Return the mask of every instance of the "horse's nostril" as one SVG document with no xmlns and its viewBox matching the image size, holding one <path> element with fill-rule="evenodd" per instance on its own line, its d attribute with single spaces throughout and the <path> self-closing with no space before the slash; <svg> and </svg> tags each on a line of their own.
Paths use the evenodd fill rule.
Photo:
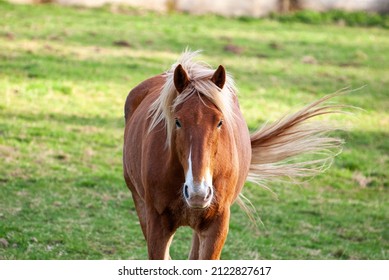
<svg viewBox="0 0 389 280">
<path fill-rule="evenodd" d="M 210 187 L 208 187 L 207 192 L 205 199 L 208 200 L 210 197 L 212 193 L 212 188 Z"/>
<path fill-rule="evenodd" d="M 189 198 L 188 187 L 189 186 L 185 184 L 184 189 L 184 195 L 188 200 Z"/>
</svg>

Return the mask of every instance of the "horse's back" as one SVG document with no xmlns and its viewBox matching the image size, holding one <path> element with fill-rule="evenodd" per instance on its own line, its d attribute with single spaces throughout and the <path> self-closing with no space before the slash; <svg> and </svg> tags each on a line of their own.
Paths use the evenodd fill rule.
<svg viewBox="0 0 389 280">
<path fill-rule="evenodd" d="M 148 112 L 149 107 L 158 95 L 166 79 L 161 75 L 157 75 L 142 82 L 130 91 L 126 99 L 124 108 L 125 122 L 124 142 L 123 153 L 123 160 L 124 176 L 127 184 L 133 193 L 136 192 L 143 198 L 144 194 L 144 189 L 141 183 L 141 168 L 143 159 L 142 156 L 142 150 L 147 129 L 146 128 L 147 118 L 144 117 Z"/>
<path fill-rule="evenodd" d="M 142 82 L 130 91 L 126 99 L 124 110 L 124 115 L 126 123 L 131 117 L 135 111 L 146 97 L 151 93 L 154 92 L 162 87 L 166 79 L 161 75 L 157 75 Z"/>
</svg>

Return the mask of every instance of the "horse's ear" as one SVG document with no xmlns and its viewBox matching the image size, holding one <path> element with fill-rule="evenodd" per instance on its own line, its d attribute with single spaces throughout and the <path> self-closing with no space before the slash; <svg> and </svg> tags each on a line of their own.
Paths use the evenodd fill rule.
<svg viewBox="0 0 389 280">
<path fill-rule="evenodd" d="M 221 89 L 222 89 L 225 83 L 226 79 L 226 73 L 225 69 L 221 64 L 215 72 L 211 79 L 212 82 Z"/>
<path fill-rule="evenodd" d="M 187 74 L 185 70 L 183 68 L 181 64 L 179 64 L 176 68 L 174 72 L 174 83 L 176 90 L 180 93 L 185 90 L 189 83 L 189 79 Z"/>
</svg>

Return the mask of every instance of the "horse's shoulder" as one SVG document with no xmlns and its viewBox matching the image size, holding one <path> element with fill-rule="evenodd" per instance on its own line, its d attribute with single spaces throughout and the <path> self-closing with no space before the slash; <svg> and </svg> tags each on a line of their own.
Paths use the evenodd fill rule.
<svg viewBox="0 0 389 280">
<path fill-rule="evenodd" d="M 162 75 L 158 75 L 148 79 L 144 81 L 139 84 L 129 92 L 128 96 L 127 96 L 124 108 L 124 112 L 125 120 L 127 121 L 142 102 L 149 94 L 158 90 L 159 90 L 164 83 L 165 79 Z"/>
</svg>

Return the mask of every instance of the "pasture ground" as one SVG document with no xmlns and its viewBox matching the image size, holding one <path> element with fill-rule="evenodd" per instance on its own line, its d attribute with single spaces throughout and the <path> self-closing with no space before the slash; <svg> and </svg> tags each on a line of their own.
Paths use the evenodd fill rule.
<svg viewBox="0 0 389 280">
<path fill-rule="evenodd" d="M 245 193 L 257 210 L 255 227 L 238 206 L 233 205 L 229 236 L 222 255 L 222 259 L 389 259 L 389 53 L 389 30 L 381 27 L 350 27 L 338 24 L 310 25 L 293 21 L 239 19 L 230 19 L 214 16 L 193 16 L 175 13 L 163 15 L 120 7 L 106 7 L 98 9 L 69 8 L 52 5 L 13 5 L 0 1 L 0 259 L 147 259 L 146 249 L 130 194 L 123 181 L 121 168 L 124 101 L 129 90 L 144 79 L 167 70 L 185 47 L 205 50 L 201 58 L 215 67 L 222 63 L 234 77 L 238 86 L 241 106 L 249 126 L 253 130 L 267 120 L 272 120 L 324 95 L 346 87 L 363 88 L 337 98 L 336 102 L 364 108 L 353 115 L 339 115 L 329 118 L 340 125 L 349 127 L 348 131 L 337 133 L 347 141 L 343 151 L 326 173 L 299 185 L 285 183 L 270 185 L 275 194 L 247 183 Z M 182 228 L 176 235 L 171 250 L 173 259 L 186 259 L 192 234 L 188 228 Z"/>
</svg>

